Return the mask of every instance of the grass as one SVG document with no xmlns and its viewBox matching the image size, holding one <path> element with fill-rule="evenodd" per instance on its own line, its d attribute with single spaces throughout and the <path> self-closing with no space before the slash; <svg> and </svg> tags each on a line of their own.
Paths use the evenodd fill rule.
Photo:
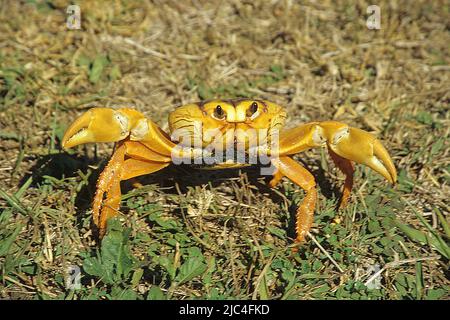
<svg viewBox="0 0 450 320">
<path fill-rule="evenodd" d="M 447 2 L 381 2 L 381 30 L 368 30 L 365 25 L 367 2 L 325 1 L 321 3 L 280 1 L 250 2 L 200 1 L 185 2 L 157 1 L 145 5 L 138 1 L 118 1 L 109 6 L 95 1 L 79 1 L 82 15 L 81 30 L 66 29 L 65 1 L 16 1 L 0 6 L 0 181 L 0 299 L 449 299 L 450 284 L 448 270 L 450 233 L 448 207 L 450 161 L 448 145 L 450 74 L 448 21 L 450 14 Z M 122 215 L 110 222 L 108 234 L 99 245 L 91 232 L 90 206 L 97 176 L 110 155 L 112 144 L 88 145 L 63 153 L 59 145 L 66 126 L 79 114 L 92 106 L 134 106 L 165 128 L 168 111 L 181 104 L 213 97 L 231 98 L 241 96 L 266 98 L 287 107 L 290 126 L 314 120 L 335 119 L 377 134 L 392 155 L 399 172 L 399 182 L 393 188 L 367 168 L 358 165 L 351 204 L 340 213 L 334 210 L 343 178 L 321 150 L 308 151 L 296 157 L 315 175 L 321 192 L 310 240 L 294 255 L 291 251 L 295 206 L 303 199 L 303 192 L 286 179 L 276 190 L 269 190 L 255 168 L 207 173 L 174 166 L 138 180 L 144 186 L 135 189 L 130 182 L 123 183 Z M 73 290 L 66 284 L 69 272 L 80 280 L 81 288 Z"/>
</svg>

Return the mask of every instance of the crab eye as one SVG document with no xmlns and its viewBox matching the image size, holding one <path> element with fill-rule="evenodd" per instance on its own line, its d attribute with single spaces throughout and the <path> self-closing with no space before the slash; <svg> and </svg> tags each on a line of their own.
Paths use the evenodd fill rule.
<svg viewBox="0 0 450 320">
<path fill-rule="evenodd" d="M 254 101 L 248 109 L 247 108 L 246 116 L 248 117 L 252 117 L 258 110 L 258 104 L 255 102 Z"/>
<path fill-rule="evenodd" d="M 225 113 L 221 106 L 219 105 L 217 105 L 214 111 L 214 117 L 218 119 L 223 120 L 225 117 Z"/>
</svg>

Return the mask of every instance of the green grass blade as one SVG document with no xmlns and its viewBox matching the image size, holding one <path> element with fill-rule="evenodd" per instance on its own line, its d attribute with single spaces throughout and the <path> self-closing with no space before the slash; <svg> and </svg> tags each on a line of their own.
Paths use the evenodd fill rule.
<svg viewBox="0 0 450 320">
<path fill-rule="evenodd" d="M 22 207 L 20 201 L 13 196 L 8 195 L 8 194 L 1 189 L 0 190 L 0 197 L 7 201 L 8 204 L 23 214 L 27 214 L 27 210 Z"/>
<path fill-rule="evenodd" d="M 408 226 L 396 220 L 393 220 L 393 223 L 404 233 L 412 240 L 418 242 L 428 244 L 433 246 L 437 251 L 448 259 L 450 256 L 450 250 L 447 245 L 443 244 L 434 237 L 430 237 L 424 233 L 418 230 Z"/>
<path fill-rule="evenodd" d="M 30 186 L 32 182 L 32 177 L 29 177 L 26 182 L 22 185 L 18 191 L 14 194 L 15 198 L 20 199 L 24 193 Z"/>
<path fill-rule="evenodd" d="M 419 260 L 419 262 L 417 262 L 415 266 L 416 270 L 416 298 L 418 299 L 422 299 L 423 285 L 423 275 L 422 264 Z"/>
<path fill-rule="evenodd" d="M 443 215 L 438 208 L 434 208 L 435 213 L 436 213 L 441 224 L 447 237 L 450 238 L 450 227 L 449 223 L 448 223 Z"/>
</svg>

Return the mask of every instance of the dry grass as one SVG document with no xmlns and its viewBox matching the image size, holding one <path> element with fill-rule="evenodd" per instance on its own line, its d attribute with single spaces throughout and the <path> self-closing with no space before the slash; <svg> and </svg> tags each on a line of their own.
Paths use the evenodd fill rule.
<svg viewBox="0 0 450 320">
<path fill-rule="evenodd" d="M 448 260 L 448 211 L 450 158 L 448 142 L 450 87 L 450 9 L 446 1 L 381 2 L 381 30 L 367 30 L 366 23 L 368 2 L 332 1 L 155 1 L 145 4 L 139 1 L 81 1 L 82 30 L 66 29 L 66 1 L 5 1 L 0 4 L 0 286 L 0 298 L 180 298 L 363 299 L 416 299 L 449 297 Z M 168 111 L 181 104 L 213 97 L 233 98 L 241 96 L 266 98 L 287 107 L 290 126 L 313 120 L 335 119 L 372 132 L 384 141 L 400 172 L 399 184 L 393 189 L 371 171 L 358 167 L 353 203 L 341 214 L 333 210 L 342 178 L 320 151 L 307 152 L 300 157 L 317 178 L 321 193 L 312 240 L 296 256 L 290 256 L 292 211 L 303 195 L 287 180 L 276 191 L 269 191 L 253 169 L 218 173 L 195 173 L 174 167 L 139 181 L 145 186 L 136 190 L 125 184 L 122 222 L 115 224 L 101 254 L 102 258 L 110 245 L 130 250 L 130 270 L 109 283 L 86 266 L 97 258 L 96 247 L 90 229 L 89 207 L 99 169 L 111 152 L 112 145 L 85 146 L 69 154 L 60 152 L 59 142 L 64 129 L 78 114 L 93 106 L 134 106 L 165 128 Z M 63 280 L 69 265 L 82 265 L 82 290 L 66 290 Z M 373 273 L 367 268 L 377 264 L 382 268 L 380 289 L 368 289 L 365 285 Z M 189 269 L 198 275 L 182 280 L 183 273 Z"/>
</svg>

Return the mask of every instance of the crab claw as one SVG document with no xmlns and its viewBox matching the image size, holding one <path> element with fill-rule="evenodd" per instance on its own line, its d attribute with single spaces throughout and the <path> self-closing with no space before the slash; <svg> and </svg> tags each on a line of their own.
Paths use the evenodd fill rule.
<svg viewBox="0 0 450 320">
<path fill-rule="evenodd" d="M 337 124 L 330 121 L 321 123 L 321 127 L 325 129 L 324 132 L 327 136 L 327 141 L 328 145 L 335 153 L 344 158 L 366 165 L 380 174 L 391 183 L 395 184 L 397 177 L 396 170 L 391 158 L 382 144 L 371 134 L 363 130 L 346 126 L 336 125 Z"/>
<path fill-rule="evenodd" d="M 65 133 L 62 142 L 63 149 L 67 149 L 81 144 L 95 142 L 114 142 L 119 141 L 125 138 L 129 135 L 132 124 L 135 117 L 128 115 L 124 109 L 117 110 L 106 108 L 94 108 L 89 110 L 75 120 Z"/>
</svg>

